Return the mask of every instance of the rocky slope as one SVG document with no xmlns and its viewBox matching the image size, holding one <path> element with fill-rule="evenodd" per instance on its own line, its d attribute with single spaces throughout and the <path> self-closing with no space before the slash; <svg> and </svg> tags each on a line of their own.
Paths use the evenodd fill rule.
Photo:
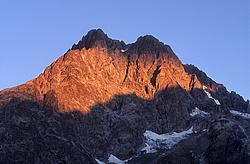
<svg viewBox="0 0 250 164">
<path fill-rule="evenodd" d="M 22 85 L 0 91 L 0 161 L 15 163 L 21 162 L 28 163 L 83 163 L 107 162 L 119 158 L 118 163 L 179 163 L 183 160 L 187 163 L 245 163 L 249 160 L 250 147 L 248 137 L 250 133 L 249 128 L 249 118 L 236 115 L 234 111 L 242 112 L 247 116 L 247 112 L 250 112 L 249 101 L 245 101 L 242 97 L 234 92 L 228 92 L 224 86 L 215 82 L 193 65 L 184 65 L 169 47 L 150 35 L 139 37 L 135 43 L 126 44 L 122 41 L 110 39 L 101 29 L 91 31 L 85 36 L 66 53 L 45 69 L 42 74 Z M 183 131 L 188 129 L 193 126 L 193 133 L 178 143 L 174 142 L 173 148 L 158 148 L 153 152 L 143 152 L 147 141 L 144 135 L 146 130 L 160 134 Z"/>
</svg>

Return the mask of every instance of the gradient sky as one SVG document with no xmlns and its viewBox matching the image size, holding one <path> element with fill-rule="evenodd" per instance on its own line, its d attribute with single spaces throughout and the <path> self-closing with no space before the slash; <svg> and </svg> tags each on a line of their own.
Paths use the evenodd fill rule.
<svg viewBox="0 0 250 164">
<path fill-rule="evenodd" d="M 197 66 L 204 71 L 212 78 L 219 83 L 223 83 L 229 91 L 233 90 L 242 95 L 245 99 L 250 99 L 250 1 L 246 0 L 209 0 L 205 1 L 195 0 L 171 0 L 128 0 L 124 1 L 114 0 L 91 0 L 87 1 L 81 0 L 43 0 L 39 1 L 29 0 L 0 0 L 0 89 L 2 89 L 20 84 L 37 76 L 52 62 L 60 56 L 92 28 L 102 28 L 110 37 L 128 42 L 134 42 L 139 35 L 152 34 L 164 43 L 169 44 L 183 63 L 191 63 Z"/>
</svg>

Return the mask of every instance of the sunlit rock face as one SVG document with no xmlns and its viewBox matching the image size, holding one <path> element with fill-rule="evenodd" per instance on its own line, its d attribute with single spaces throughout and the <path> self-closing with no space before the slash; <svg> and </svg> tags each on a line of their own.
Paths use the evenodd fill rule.
<svg viewBox="0 0 250 164">
<path fill-rule="evenodd" d="M 215 147 L 212 140 L 215 136 L 207 129 L 216 129 L 211 121 L 220 122 L 222 117 L 226 117 L 230 123 L 227 128 L 237 125 L 237 129 L 244 131 L 244 137 L 240 136 L 236 132 L 235 142 L 239 142 L 240 149 L 234 158 L 248 158 L 240 153 L 246 151 L 247 140 L 245 136 L 249 136 L 249 131 L 243 129 L 249 129 L 249 119 L 240 119 L 229 111 L 248 112 L 249 102 L 245 102 L 243 98 L 234 92 L 229 93 L 223 85 L 217 83 L 211 79 L 203 72 L 193 65 L 184 65 L 173 52 L 171 48 L 150 35 L 140 37 L 133 43 L 127 44 L 122 41 L 111 39 L 100 29 L 92 30 L 68 51 L 44 70 L 39 76 L 19 86 L 0 91 L 0 135 L 2 139 L 0 145 L 0 161 L 14 160 L 26 163 L 31 161 L 38 163 L 42 161 L 50 162 L 54 160 L 58 163 L 63 162 L 69 164 L 71 160 L 75 163 L 102 161 L 107 162 L 111 156 L 126 162 L 144 163 L 146 159 L 154 162 L 167 159 L 165 157 L 159 158 L 162 154 L 175 152 L 171 150 L 157 151 L 152 154 L 141 154 L 140 150 L 145 147 L 145 139 L 144 134 L 146 130 L 159 134 L 184 131 L 193 127 L 194 134 L 200 134 L 193 139 L 193 133 L 189 142 L 204 140 L 205 144 L 197 153 L 197 158 L 187 155 L 189 161 L 200 159 L 211 162 L 216 157 L 210 152 L 209 145 Z M 235 130 L 231 130 L 226 133 L 230 136 Z M 208 156 L 202 156 L 203 152 L 207 152 Z M 225 142 L 220 148 L 228 146 Z M 10 147 L 10 143 L 19 147 Z M 61 150 L 73 148 L 66 152 Z M 20 156 L 13 156 L 18 152 Z M 20 146 L 22 142 L 26 147 Z M 193 114 L 195 109 L 198 114 Z M 22 158 L 25 154 L 28 158 Z M 198 112 L 207 113 L 202 115 Z M 6 151 L 8 146 L 11 150 Z M 190 150 L 194 151 L 192 145 Z M 181 158 L 186 155 L 182 153 Z M 178 141 L 177 145 L 182 143 Z"/>
<path fill-rule="evenodd" d="M 192 76 L 185 72 L 181 62 L 173 52 L 169 46 L 165 45 L 152 36 L 147 36 L 141 37 L 134 43 L 127 45 L 125 43 L 111 39 L 99 29 L 90 31 L 82 40 L 63 56 L 46 68 L 44 72 L 36 78 L 27 83 L 25 88 L 17 87 L 20 92 L 26 93 L 27 88 L 30 88 L 29 92 L 37 99 L 45 103 L 52 103 L 50 105 L 64 111 L 79 110 L 84 112 L 89 111 L 90 108 L 97 103 L 103 103 L 111 99 L 113 95 L 125 94 L 129 94 L 133 93 L 142 98 L 152 99 L 158 91 L 164 90 L 168 88 L 173 88 L 180 87 L 187 91 L 191 90 L 191 83 L 194 83 L 193 88 L 201 88 L 201 84 L 197 78 L 192 79 Z M 48 97 L 53 96 L 57 102 L 49 102 Z"/>
</svg>

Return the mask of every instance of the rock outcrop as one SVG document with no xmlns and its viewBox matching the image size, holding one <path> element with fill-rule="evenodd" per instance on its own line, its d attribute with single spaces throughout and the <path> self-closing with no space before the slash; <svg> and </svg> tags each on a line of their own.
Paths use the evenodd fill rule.
<svg viewBox="0 0 250 164">
<path fill-rule="evenodd" d="M 247 120 L 242 121 L 231 115 L 230 110 L 236 110 L 240 112 L 248 112 L 248 103 L 240 96 L 234 92 L 229 93 L 224 86 L 215 82 L 193 65 L 184 65 L 173 52 L 171 48 L 150 35 L 139 37 L 135 43 L 126 44 L 122 41 L 110 39 L 101 29 L 92 30 L 67 52 L 45 69 L 42 74 L 22 85 L 0 91 L 0 130 L 1 140 L 0 147 L 1 161 L 40 163 L 95 163 L 94 157 L 104 161 L 108 161 L 108 157 L 112 154 L 123 160 L 133 158 L 130 162 L 141 160 L 147 159 L 152 162 L 172 162 L 187 158 L 191 162 L 202 160 L 206 163 L 226 161 L 226 163 L 248 159 L 250 154 L 247 146 L 249 133 L 245 132 L 249 128 Z M 141 154 L 141 150 L 145 145 L 145 140 L 143 134 L 147 129 L 159 134 L 184 130 L 191 127 L 192 125 L 200 135 L 195 135 L 180 143 L 173 149 L 153 154 Z M 190 115 L 194 108 L 203 110 L 210 115 L 206 118 Z M 185 149 L 179 151 L 179 144 L 197 153 L 195 158 Z M 225 125 L 218 119 L 218 115 L 225 116 L 231 123 Z M 204 145 L 199 149 L 188 143 L 204 141 Z M 244 135 L 238 135 L 239 128 L 244 130 Z M 237 147 L 237 151 L 231 151 Z M 153 156 L 142 159 L 145 156 Z"/>
</svg>

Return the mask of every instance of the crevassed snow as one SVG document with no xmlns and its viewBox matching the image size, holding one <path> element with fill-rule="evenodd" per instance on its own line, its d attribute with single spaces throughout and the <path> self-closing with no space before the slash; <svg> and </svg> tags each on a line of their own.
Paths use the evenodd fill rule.
<svg viewBox="0 0 250 164">
<path fill-rule="evenodd" d="M 105 164 L 105 163 L 97 159 L 95 159 L 98 164 Z"/>
<path fill-rule="evenodd" d="M 250 114 L 249 113 L 245 113 L 233 110 L 230 110 L 230 114 L 231 113 L 235 115 L 238 115 L 247 119 L 250 119 Z"/>
<path fill-rule="evenodd" d="M 190 114 L 190 116 L 195 117 L 193 116 L 199 115 L 203 117 L 204 117 L 206 116 L 210 114 L 206 112 L 199 109 L 200 108 L 195 107 L 195 110 L 194 108 Z"/>
<path fill-rule="evenodd" d="M 126 164 L 124 163 L 128 161 L 127 160 L 125 161 L 121 160 L 112 154 L 111 153 L 108 159 L 108 161 L 113 163 L 120 164 Z"/>
<path fill-rule="evenodd" d="M 207 91 L 206 90 L 207 87 L 205 86 L 203 86 L 203 91 L 207 94 L 208 98 L 215 100 L 214 101 L 217 105 L 221 105 L 219 101 L 219 100 L 216 99 L 212 97 L 212 95 Z"/>
<path fill-rule="evenodd" d="M 178 134 L 177 132 L 162 134 L 160 135 L 151 131 L 147 130 L 146 131 L 144 134 L 144 136 L 146 139 L 146 147 L 140 150 L 142 151 L 146 151 L 146 153 L 153 153 L 157 151 L 157 149 L 170 149 L 176 144 L 182 140 L 188 137 L 188 135 L 189 135 L 193 133 L 193 127 L 191 127 L 191 128 L 185 131 L 179 132 Z"/>
</svg>

